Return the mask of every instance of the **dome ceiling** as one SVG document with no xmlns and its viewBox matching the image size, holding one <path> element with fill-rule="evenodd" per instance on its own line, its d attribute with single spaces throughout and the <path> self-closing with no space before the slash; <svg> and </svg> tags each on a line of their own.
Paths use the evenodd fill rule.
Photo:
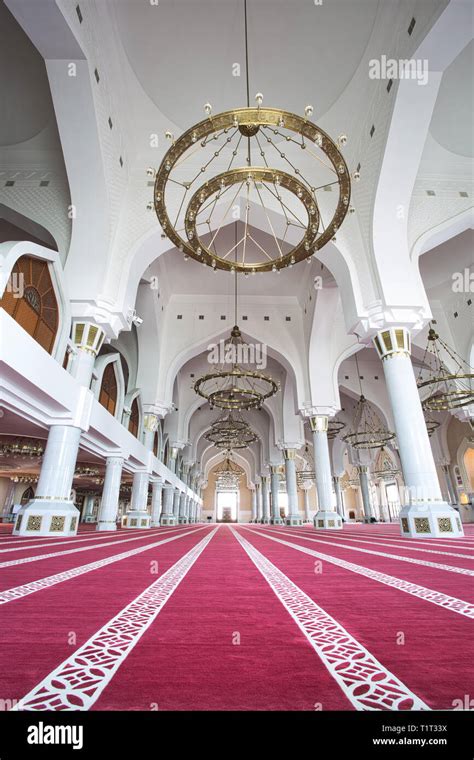
<svg viewBox="0 0 474 760">
<path fill-rule="evenodd" d="M 126 0 L 118 0 L 115 5 L 120 36 L 131 67 L 148 96 L 168 119 L 183 130 L 203 117 L 203 104 L 208 101 L 213 104 L 215 112 L 223 111 L 246 103 L 243 0 L 210 0 L 197 4 L 188 0 L 161 0 L 158 6 Z M 308 102 L 314 103 L 316 120 L 337 100 L 354 74 L 369 40 L 378 5 L 377 0 L 341 0 L 317 6 L 310 2 L 296 0 L 299 6 L 295 14 L 295 2 L 270 1 L 258 2 L 248 0 L 250 95 L 251 101 L 258 90 L 264 94 L 264 103 L 301 113 Z M 286 39 L 299 40 L 288 56 Z M 240 76 L 233 76 L 233 67 L 237 63 L 241 66 Z M 341 13 L 345 22 L 341 26 Z"/>
<path fill-rule="evenodd" d="M 474 65 L 474 42 L 471 42 L 450 65 L 443 76 L 430 127 L 430 131 L 434 139 L 446 149 L 453 153 L 467 157 L 473 157 L 473 106 L 472 73 Z"/>
</svg>

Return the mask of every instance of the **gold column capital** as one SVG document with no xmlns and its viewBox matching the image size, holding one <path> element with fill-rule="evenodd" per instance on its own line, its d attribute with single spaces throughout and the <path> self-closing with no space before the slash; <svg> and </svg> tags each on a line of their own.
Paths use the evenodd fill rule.
<svg viewBox="0 0 474 760">
<path fill-rule="evenodd" d="M 77 349 L 82 350 L 96 357 L 99 352 L 103 344 L 106 335 L 104 329 L 96 323 L 86 320 L 78 320 L 73 323 L 72 334 L 72 340 Z"/>
<path fill-rule="evenodd" d="M 392 358 L 401 357 L 405 358 L 410 356 L 411 348 L 410 331 L 405 327 L 392 327 L 379 330 L 374 337 L 373 341 L 377 352 L 382 361 Z"/>
<path fill-rule="evenodd" d="M 296 449 L 290 448 L 284 448 L 283 451 L 284 459 L 287 460 L 294 461 L 296 458 Z"/>
<path fill-rule="evenodd" d="M 328 419 L 329 419 L 327 415 L 316 415 L 309 418 L 312 432 L 327 432 L 328 428 Z"/>
</svg>

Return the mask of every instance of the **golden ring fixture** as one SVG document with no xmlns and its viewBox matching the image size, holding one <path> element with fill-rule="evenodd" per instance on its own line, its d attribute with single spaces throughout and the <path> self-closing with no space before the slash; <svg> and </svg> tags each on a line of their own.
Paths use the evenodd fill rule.
<svg viewBox="0 0 474 760">
<path fill-rule="evenodd" d="M 351 178 L 340 149 L 348 139 L 342 134 L 336 144 L 330 136 L 308 118 L 312 113 L 312 107 L 307 105 L 304 117 L 281 109 L 260 107 L 261 96 L 257 96 L 258 107 L 239 108 L 213 116 L 209 104 L 205 107 L 208 117 L 190 128 L 175 140 L 171 133 L 166 134 L 172 143 L 156 173 L 153 205 L 164 234 L 184 255 L 212 268 L 248 274 L 265 271 L 278 271 L 310 257 L 334 237 L 350 208 Z M 243 228 L 238 240 L 229 244 L 224 228 L 238 217 Z M 318 193 L 337 189 L 337 193 L 324 192 L 324 204 L 318 203 Z M 251 222 L 256 216 L 262 221 L 256 228 Z M 352 176 L 356 181 L 360 176 L 356 171 Z M 268 234 L 261 234 L 263 226 Z"/>
</svg>

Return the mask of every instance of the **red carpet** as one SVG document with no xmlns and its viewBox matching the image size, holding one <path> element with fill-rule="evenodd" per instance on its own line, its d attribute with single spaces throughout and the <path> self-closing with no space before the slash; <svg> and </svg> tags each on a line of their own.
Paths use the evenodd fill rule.
<svg viewBox="0 0 474 760">
<path fill-rule="evenodd" d="M 10 589 L 132 550 L 144 550 L 61 582 L 0 606 L 4 634 L 0 657 L 0 690 L 4 699 L 18 700 L 46 685 L 51 672 L 67 671 L 75 653 L 95 637 L 136 600 L 147 599 L 149 619 L 108 675 L 105 668 L 102 686 L 84 710 L 312 710 L 394 709 L 389 701 L 375 708 L 362 702 L 372 679 L 369 668 L 351 697 L 339 674 L 360 670 L 361 657 L 371 660 L 379 690 L 388 681 L 402 691 L 398 709 L 409 709 L 417 700 L 428 709 L 452 709 L 454 701 L 474 692 L 474 668 L 469 660 L 460 661 L 458 652 L 470 650 L 474 620 L 458 612 L 333 563 L 299 551 L 298 546 L 380 573 L 474 604 L 473 577 L 452 572 L 448 568 L 474 569 L 474 528 L 468 527 L 462 541 L 388 542 L 399 537 L 397 526 L 345 526 L 344 531 L 333 535 L 309 527 L 301 529 L 235 525 L 243 546 L 228 526 L 220 526 L 208 544 L 198 547 L 216 526 L 185 526 L 136 533 L 129 531 L 93 535 L 88 525 L 76 539 L 15 539 L 1 525 L 0 549 L 25 548 L 0 553 L 0 562 L 83 548 L 85 550 L 2 568 L 0 589 Z M 355 666 L 332 670 L 329 658 L 336 636 L 346 636 Z M 68 710 L 81 707 L 73 692 Z M 355 550 L 360 549 L 395 555 L 400 559 Z M 424 561 L 446 565 L 446 570 L 427 566 Z M 179 537 L 160 546 L 149 546 L 173 536 Z M 295 546 L 283 545 L 270 538 L 279 538 Z M 291 596 L 304 602 L 292 607 Z M 54 546 L 37 547 L 44 541 Z M 403 556 L 417 561 L 408 564 Z"/>
</svg>

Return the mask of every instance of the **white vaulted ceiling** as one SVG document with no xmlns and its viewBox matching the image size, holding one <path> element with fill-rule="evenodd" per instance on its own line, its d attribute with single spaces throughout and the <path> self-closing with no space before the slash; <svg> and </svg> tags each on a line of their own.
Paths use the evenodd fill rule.
<svg viewBox="0 0 474 760">
<path fill-rule="evenodd" d="M 198 3 L 194 0 L 160 0 L 159 6 L 115 0 L 120 37 L 131 66 L 143 89 L 163 114 L 182 130 L 195 122 L 205 102 L 210 101 L 220 112 L 246 104 L 244 26 L 244 0 L 206 0 Z M 379 0 L 333 0 L 318 6 L 311 2 L 276 0 L 248 0 L 250 98 L 258 91 L 264 92 L 266 104 L 301 113 L 308 100 L 313 99 L 318 119 L 336 101 L 351 79 L 369 40 Z M 232 66 L 240 63 L 240 76 L 232 76 Z"/>
</svg>

